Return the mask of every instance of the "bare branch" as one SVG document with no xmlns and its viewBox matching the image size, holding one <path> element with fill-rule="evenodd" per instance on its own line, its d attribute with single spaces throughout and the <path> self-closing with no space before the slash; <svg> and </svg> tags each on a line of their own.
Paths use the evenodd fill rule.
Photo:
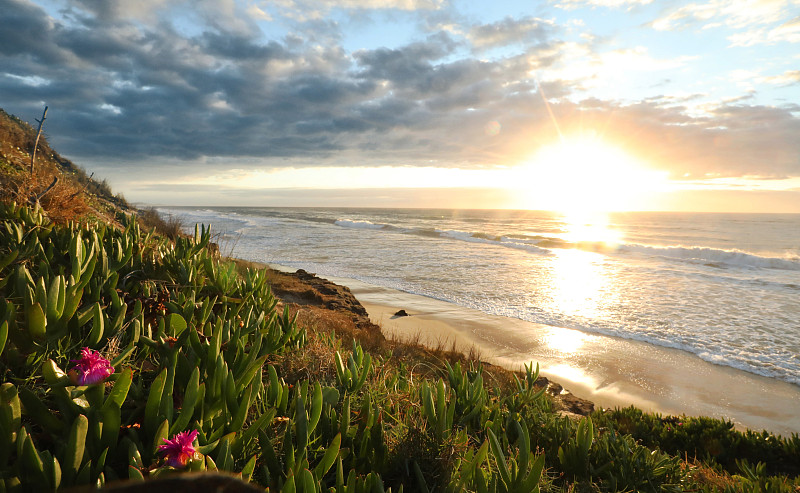
<svg viewBox="0 0 800 493">
<path fill-rule="evenodd" d="M 34 197 L 31 198 L 31 202 L 33 206 L 34 205 L 38 204 L 41 198 L 46 194 L 55 186 L 58 181 L 58 177 L 54 177 L 52 183 L 43 191 Z"/>
<path fill-rule="evenodd" d="M 88 189 L 89 184 L 91 184 L 91 181 L 94 174 L 94 172 L 93 171 L 89 177 L 88 177 L 87 181 L 82 188 L 77 191 L 70 196 L 69 199 L 72 200 L 83 192 Z"/>
<path fill-rule="evenodd" d="M 39 141 L 42 131 L 43 124 L 46 118 L 46 114 L 49 107 L 45 106 L 41 120 L 36 120 L 39 124 L 34 146 L 31 157 L 30 170 L 30 174 L 33 175 L 34 165 L 35 159 Z"/>
</svg>

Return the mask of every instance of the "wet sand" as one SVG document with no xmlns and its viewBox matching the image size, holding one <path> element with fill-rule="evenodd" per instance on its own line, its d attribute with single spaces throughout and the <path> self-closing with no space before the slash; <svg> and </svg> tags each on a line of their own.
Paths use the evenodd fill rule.
<svg viewBox="0 0 800 493">
<path fill-rule="evenodd" d="M 381 326 L 387 336 L 401 340 L 414 339 L 432 346 L 456 347 L 466 352 L 472 348 L 480 354 L 482 360 L 514 369 L 521 369 L 524 363 L 538 362 L 543 375 L 559 383 L 577 396 L 593 401 L 597 406 L 608 408 L 634 405 L 644 410 L 674 415 L 709 416 L 730 419 L 738 428 L 763 429 L 786 436 L 800 432 L 800 386 L 707 362 L 688 352 L 638 341 L 587 333 L 571 329 L 548 326 L 484 313 L 437 300 L 341 278 L 329 278 L 333 282 L 348 286 L 367 310 L 372 321 Z M 410 316 L 398 317 L 393 314 L 403 308 Z"/>
</svg>

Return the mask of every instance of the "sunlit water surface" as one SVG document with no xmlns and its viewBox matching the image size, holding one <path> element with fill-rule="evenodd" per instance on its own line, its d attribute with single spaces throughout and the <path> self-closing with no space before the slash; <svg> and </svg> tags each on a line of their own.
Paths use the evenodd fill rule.
<svg viewBox="0 0 800 493">
<path fill-rule="evenodd" d="M 254 261 L 300 268 L 322 275 L 343 277 L 435 298 L 496 315 L 632 339 L 682 349 L 709 361 L 800 385 L 800 215 L 739 214 L 633 213 L 578 219 L 543 212 L 509 211 L 247 208 L 162 208 L 161 212 L 181 216 L 186 223 L 210 223 L 223 253 Z M 580 336 L 550 342 L 566 351 L 582 341 Z"/>
</svg>

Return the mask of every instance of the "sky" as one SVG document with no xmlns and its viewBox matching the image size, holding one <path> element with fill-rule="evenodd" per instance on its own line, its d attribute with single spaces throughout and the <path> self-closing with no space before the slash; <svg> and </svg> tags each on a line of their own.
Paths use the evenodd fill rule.
<svg viewBox="0 0 800 493">
<path fill-rule="evenodd" d="M 0 0 L 0 107 L 33 124 L 47 104 L 46 136 L 54 148 L 134 202 L 167 205 L 337 206 L 719 211 L 800 213 L 800 0 L 508 0 L 135 0 Z"/>
</svg>

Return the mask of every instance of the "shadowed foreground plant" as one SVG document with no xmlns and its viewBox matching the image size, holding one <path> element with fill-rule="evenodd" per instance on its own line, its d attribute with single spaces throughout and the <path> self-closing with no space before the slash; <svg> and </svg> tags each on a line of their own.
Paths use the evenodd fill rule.
<svg viewBox="0 0 800 493">
<path fill-rule="evenodd" d="M 559 461 L 565 473 L 573 478 L 582 479 L 588 479 L 589 475 L 589 452 L 594 437 L 593 430 L 593 425 L 591 419 L 587 417 L 581 420 L 576 433 L 575 437 L 569 439 L 568 443 L 558 449 L 558 455 Z"/>
<path fill-rule="evenodd" d="M 544 466 L 545 458 L 543 454 L 534 457 L 530 456 L 530 437 L 527 425 L 523 422 L 514 421 L 511 427 L 516 434 L 518 451 L 516 459 L 510 457 L 506 459 L 501 443 L 492 431 L 488 429 L 490 448 L 497 464 L 500 478 L 493 477 L 489 483 L 488 490 L 483 484 L 478 485 L 478 492 L 489 491 L 503 493 L 539 493 L 539 482 Z M 506 430 L 508 436 L 510 430 Z"/>
</svg>

